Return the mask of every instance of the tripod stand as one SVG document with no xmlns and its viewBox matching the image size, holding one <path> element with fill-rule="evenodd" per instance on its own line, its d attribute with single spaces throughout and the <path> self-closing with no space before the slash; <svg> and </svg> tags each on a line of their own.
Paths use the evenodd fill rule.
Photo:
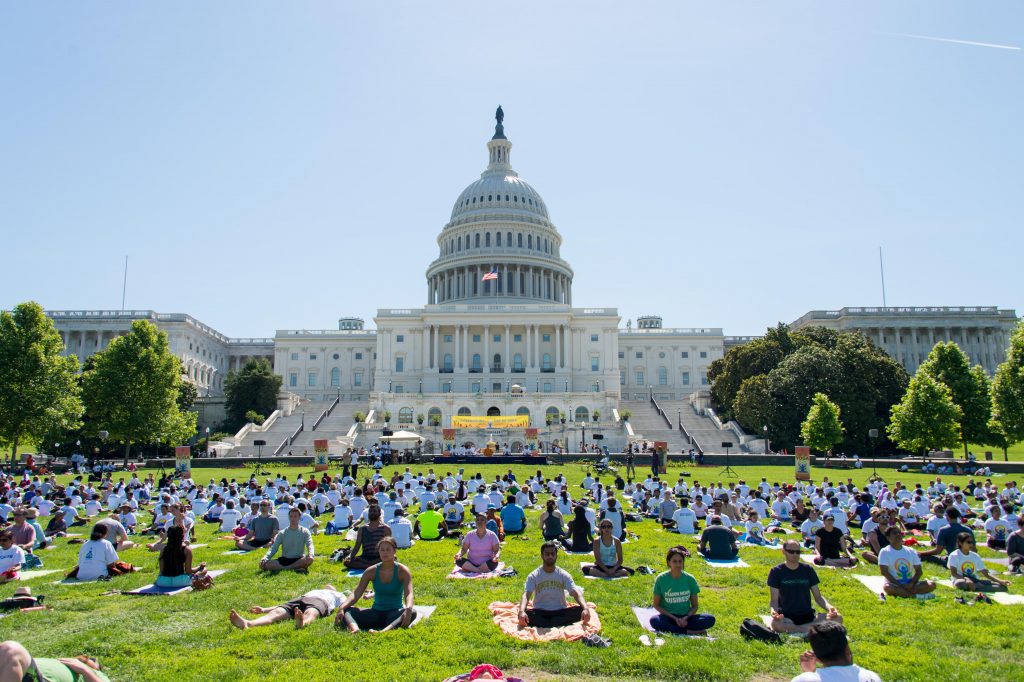
<svg viewBox="0 0 1024 682">
<path fill-rule="evenodd" d="M 719 472 L 719 475 L 723 475 L 734 477 L 738 475 L 732 468 L 730 465 L 729 452 L 729 448 L 732 447 L 732 443 L 722 443 L 723 447 L 725 448 L 726 464 L 724 468 Z"/>
<path fill-rule="evenodd" d="M 258 453 L 257 458 L 257 464 L 254 473 L 257 476 L 264 476 L 269 474 L 269 472 L 262 469 L 262 448 L 265 443 L 263 440 L 257 440 L 253 442 L 257 449 Z"/>
</svg>

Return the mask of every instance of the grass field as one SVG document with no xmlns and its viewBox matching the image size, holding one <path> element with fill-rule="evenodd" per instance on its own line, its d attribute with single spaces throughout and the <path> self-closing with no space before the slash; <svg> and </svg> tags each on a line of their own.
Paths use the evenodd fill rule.
<svg viewBox="0 0 1024 682">
<path fill-rule="evenodd" d="M 53 607 L 50 611 L 13 615 L 0 621 L 0 639 L 18 639 L 37 655 L 97 654 L 113 680 L 263 680 L 271 677 L 316 680 L 440 680 L 485 661 L 533 680 L 753 680 L 788 680 L 798 672 L 797 658 L 807 645 L 797 640 L 776 646 L 745 642 L 737 632 L 743 618 L 767 612 L 768 592 L 764 584 L 768 569 L 781 560 L 777 548 L 745 548 L 740 552 L 750 568 L 717 570 L 692 557 L 686 565 L 702 587 L 701 609 L 718 617 L 714 642 L 670 638 L 662 649 L 644 648 L 637 639 L 642 632 L 628 607 L 649 604 L 653 575 L 612 582 L 582 579 L 578 556 L 561 555 L 559 561 L 585 589 L 588 600 L 597 603 L 605 635 L 614 641 L 611 649 L 590 649 L 580 643 L 528 644 L 505 637 L 492 622 L 486 606 L 492 601 L 518 601 L 526 574 L 539 564 L 540 532 L 531 529 L 528 541 L 506 540 L 501 560 L 519 570 L 519 577 L 489 581 L 444 580 L 457 547 L 454 542 L 420 543 L 398 555 L 413 573 L 417 603 L 438 605 L 434 617 L 410 630 L 378 635 L 341 633 L 325 620 L 297 632 L 287 623 L 241 632 L 228 625 L 227 611 L 252 605 L 272 606 L 329 582 L 342 589 L 354 587 L 357 579 L 345 577 L 340 565 L 320 560 L 307 575 L 265 575 L 256 568 L 258 555 L 222 556 L 229 547 L 213 525 L 199 524 L 199 541 L 210 545 L 195 551 L 196 560 L 229 570 L 211 591 L 172 597 L 99 596 L 110 589 L 130 589 L 155 579 L 156 555 L 139 548 L 123 552 L 121 558 L 147 570 L 111 582 L 68 586 L 52 585 L 57 573 L 27 583 Z M 877 671 L 885 680 L 1011 680 L 1024 678 L 1024 646 L 1019 635 L 1024 606 L 955 604 L 953 590 L 939 587 L 937 599 L 927 602 L 890 599 L 884 604 L 845 571 L 819 570 L 823 594 L 842 612 L 849 628 L 856 662 Z M 629 526 L 641 539 L 625 546 L 627 565 L 647 564 L 661 571 L 666 548 L 681 541 L 693 549 L 693 539 L 663 532 L 648 521 Z M 61 542 L 57 549 L 41 552 L 47 568 L 71 569 L 78 550 Z M 791 481 L 791 468 L 737 467 L 740 478 Z M 718 468 L 671 468 L 668 476 L 673 482 L 681 470 L 702 481 L 719 480 Z M 249 477 L 246 469 L 196 470 L 196 480 Z M 340 536 L 315 537 L 317 553 L 326 557 L 335 547 L 347 545 Z M 582 466 L 545 466 L 547 476 L 562 470 L 575 485 L 583 476 Z M 491 479 L 507 466 L 466 466 L 467 474 L 478 472 Z M 863 485 L 870 471 L 831 472 Z M 926 475 L 900 474 L 905 484 L 928 479 Z M 520 480 L 537 467 L 513 466 Z M 926 577 L 943 578 L 937 567 L 925 565 Z M 1024 592 L 1024 580 L 1013 578 L 1012 593 Z M 10 596 L 15 586 L 0 586 L 0 597 Z M 854 572 L 875 574 L 876 570 L 862 565 Z M 527 512 L 534 525 L 539 512 Z M 301 469 L 288 469 L 290 479 Z"/>
</svg>

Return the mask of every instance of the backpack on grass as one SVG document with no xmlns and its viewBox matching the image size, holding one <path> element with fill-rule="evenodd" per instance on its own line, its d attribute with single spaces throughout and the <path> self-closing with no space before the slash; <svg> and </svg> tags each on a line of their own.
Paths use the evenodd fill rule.
<svg viewBox="0 0 1024 682">
<path fill-rule="evenodd" d="M 740 633 L 745 639 L 761 641 L 766 643 L 779 644 L 783 643 L 780 635 L 769 628 L 759 621 L 751 618 L 745 618 L 740 627 Z"/>
</svg>

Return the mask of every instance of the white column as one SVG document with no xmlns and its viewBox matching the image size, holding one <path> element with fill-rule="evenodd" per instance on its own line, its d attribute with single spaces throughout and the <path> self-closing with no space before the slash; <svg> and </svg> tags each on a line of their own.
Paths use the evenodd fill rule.
<svg viewBox="0 0 1024 682">
<path fill-rule="evenodd" d="M 504 357 L 504 373 L 509 374 L 511 369 L 510 346 L 510 341 L 509 337 L 510 333 L 510 325 L 506 324 L 504 328 L 504 340 L 505 344 Z"/>
<path fill-rule="evenodd" d="M 555 325 L 555 367 L 560 371 L 562 367 L 561 338 L 561 333 L 562 325 Z"/>
<path fill-rule="evenodd" d="M 483 328 L 484 351 L 483 356 L 483 369 L 485 373 L 490 373 L 491 359 L 490 360 L 489 340 L 490 336 L 489 331 L 489 325 L 485 324 Z"/>
<path fill-rule="evenodd" d="M 463 325 L 463 336 L 464 334 L 463 344 L 464 366 L 468 368 L 469 367 L 470 353 L 470 348 L 469 344 L 470 342 L 469 325 Z"/>
<path fill-rule="evenodd" d="M 534 367 L 532 337 L 532 333 L 533 325 L 527 325 L 526 328 L 527 361 L 527 367 L 530 371 Z"/>
<path fill-rule="evenodd" d="M 453 368 L 458 369 L 462 369 L 461 352 L 461 329 L 457 324 L 455 327 L 455 356 L 453 364 Z"/>
<path fill-rule="evenodd" d="M 902 351 L 900 339 L 900 328 L 895 326 L 894 331 L 895 357 L 898 363 L 903 364 L 902 355 Z"/>
</svg>

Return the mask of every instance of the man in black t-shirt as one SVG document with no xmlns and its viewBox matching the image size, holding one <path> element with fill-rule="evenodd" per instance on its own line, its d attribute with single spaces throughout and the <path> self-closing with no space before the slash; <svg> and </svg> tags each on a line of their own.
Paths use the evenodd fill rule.
<svg viewBox="0 0 1024 682">
<path fill-rule="evenodd" d="M 847 537 L 842 531 L 835 527 L 833 516 L 829 514 L 822 519 L 824 526 L 815 532 L 815 551 L 814 564 L 819 565 L 847 568 L 854 566 L 857 562 L 857 558 L 852 555 L 849 549 Z"/>
<path fill-rule="evenodd" d="M 771 601 L 772 629 L 781 633 L 806 634 L 813 623 L 827 620 L 842 623 L 842 617 L 835 608 L 824 599 L 818 587 L 819 580 L 814 568 L 800 562 L 800 543 L 796 540 L 785 540 L 782 550 L 786 561 L 770 569 L 767 582 L 770 589 Z M 815 613 L 812 602 L 812 598 L 826 613 Z"/>
</svg>

